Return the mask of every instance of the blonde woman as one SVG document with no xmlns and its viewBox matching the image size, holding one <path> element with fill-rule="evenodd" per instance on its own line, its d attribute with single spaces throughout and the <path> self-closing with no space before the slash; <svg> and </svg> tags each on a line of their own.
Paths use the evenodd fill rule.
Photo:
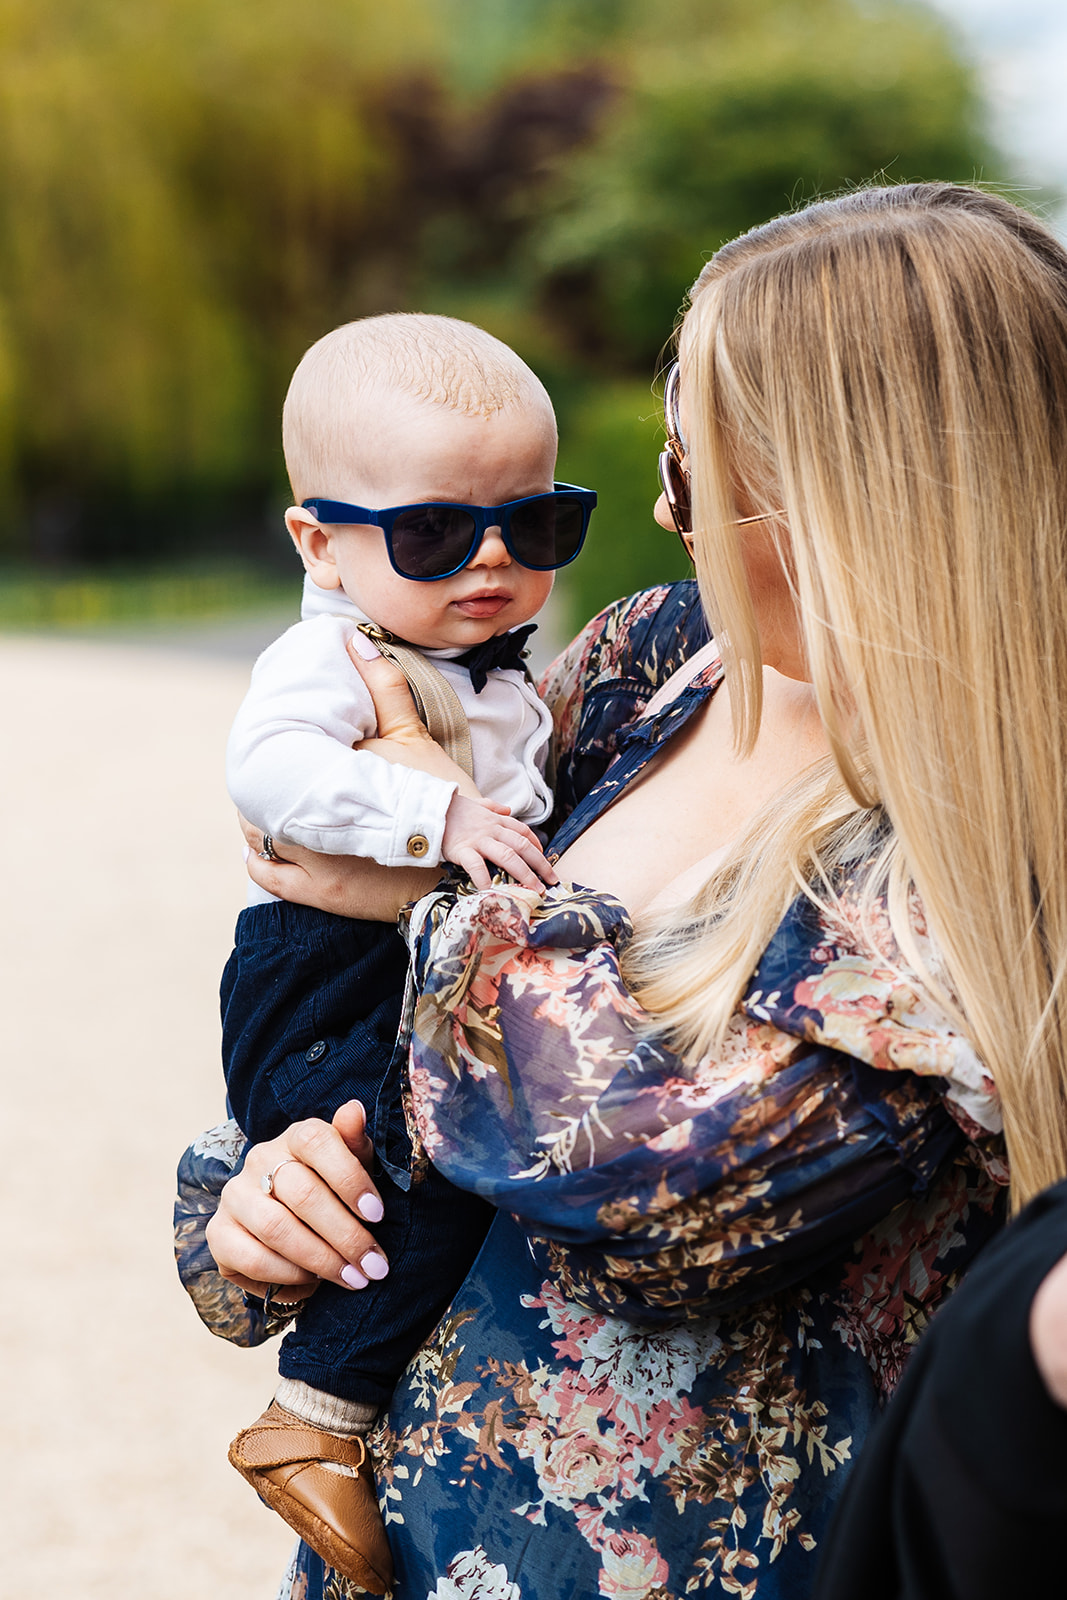
<svg viewBox="0 0 1067 1600">
<path fill-rule="evenodd" d="M 378 1451 L 399 1596 L 533 1600 L 575 1594 L 662 1600 L 689 1593 L 803 1600 L 848 1466 L 930 1316 L 1002 1218 L 1004 1127 L 1017 1203 L 1067 1172 L 1067 1019 L 1062 995 L 1067 919 L 1067 256 L 1036 221 L 999 198 L 944 184 L 862 191 L 778 220 L 720 250 L 693 287 L 669 392 L 664 501 L 689 543 L 716 644 L 697 650 L 692 588 L 652 591 L 596 618 L 549 676 L 561 747 L 557 890 L 441 888 L 418 904 L 409 927 L 419 988 L 410 1071 L 413 1113 L 429 1156 L 454 1182 L 489 1197 L 501 1212 L 449 1315 L 403 1379 Z M 361 1114 L 355 1106 L 251 1150 L 211 1226 L 211 1250 L 230 1283 L 300 1293 L 369 1247 L 355 1204 L 372 1183 L 357 1159 Z M 253 874 L 274 893 L 367 914 L 367 884 L 305 856 Z M 311 1600 L 345 1591 L 306 1549 L 282 1593 Z M 410 764 L 419 734 L 385 704 L 396 688 L 374 662 L 365 671 Z"/>
</svg>

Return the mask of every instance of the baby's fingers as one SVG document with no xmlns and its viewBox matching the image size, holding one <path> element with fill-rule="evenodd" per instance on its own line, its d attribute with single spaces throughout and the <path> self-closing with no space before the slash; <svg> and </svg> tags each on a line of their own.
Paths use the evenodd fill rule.
<svg viewBox="0 0 1067 1600">
<path fill-rule="evenodd" d="M 555 885 L 559 880 L 555 868 L 544 855 L 540 841 L 530 828 L 521 823 L 510 821 L 500 831 L 497 836 L 506 849 L 510 848 L 512 855 L 505 860 L 498 856 L 493 857 L 507 871 L 526 887 L 540 888 L 542 884 Z M 529 868 L 537 874 L 537 878 L 530 881 Z"/>
<path fill-rule="evenodd" d="M 542 851 L 541 841 L 537 835 L 529 826 L 516 820 L 509 820 L 507 827 L 509 833 L 520 836 L 511 840 L 516 849 L 520 849 L 529 861 L 533 859 L 529 852 L 534 852 L 541 861 L 547 863 Z"/>
<path fill-rule="evenodd" d="M 483 848 L 472 846 L 457 850 L 455 854 L 455 863 L 465 871 L 477 889 L 489 889 L 491 885 L 491 876 L 486 864 L 487 860 L 495 860 L 491 852 L 492 847 L 488 845 Z"/>
<path fill-rule="evenodd" d="M 524 840 L 515 845 L 504 839 L 494 839 L 484 843 L 480 848 L 484 857 L 506 872 L 523 887 L 535 890 L 543 889 L 545 881 L 556 881 L 554 870 L 541 854 L 539 847 L 528 845 Z M 486 876 L 485 883 L 480 882 L 468 866 L 467 870 L 478 887 L 489 887 L 488 875 L 483 864 L 482 871 Z M 543 863 L 545 878 L 539 877 L 534 869 L 538 860 Z M 526 864 L 528 855 L 536 858 L 532 865 Z"/>
<path fill-rule="evenodd" d="M 561 882 L 554 866 L 544 854 L 539 843 L 535 842 L 515 846 L 516 852 L 524 862 L 527 868 L 537 874 L 537 881 L 532 886 L 541 887 L 542 884 L 552 886 Z"/>
</svg>

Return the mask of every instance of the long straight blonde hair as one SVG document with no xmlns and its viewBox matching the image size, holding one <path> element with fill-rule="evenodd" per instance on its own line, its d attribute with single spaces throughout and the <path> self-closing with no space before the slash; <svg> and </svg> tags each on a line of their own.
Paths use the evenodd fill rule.
<svg viewBox="0 0 1067 1600">
<path fill-rule="evenodd" d="M 887 895 L 894 934 L 903 952 L 920 962 L 908 925 L 908 897 L 917 890 L 944 969 L 924 978 L 956 1016 L 991 1071 L 1002 1100 L 1016 1204 L 1067 1173 L 1067 353 L 1067 254 L 1033 218 L 1001 198 L 958 186 L 927 184 L 861 191 L 776 220 L 721 249 L 698 279 L 679 334 L 701 591 L 725 659 L 739 749 L 750 749 L 759 727 L 762 684 L 758 625 L 743 573 L 735 482 L 760 512 L 784 508 L 778 537 L 799 605 L 811 681 L 833 754 L 769 806 L 692 901 L 636 941 L 629 964 L 638 993 L 681 1049 L 699 1055 L 715 1043 L 796 886 L 825 898 L 842 860 L 869 860 L 868 895 Z"/>
</svg>

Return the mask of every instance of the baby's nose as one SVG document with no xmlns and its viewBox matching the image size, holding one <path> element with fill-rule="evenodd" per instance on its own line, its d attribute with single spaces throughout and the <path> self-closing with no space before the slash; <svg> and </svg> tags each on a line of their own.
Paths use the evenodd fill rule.
<svg viewBox="0 0 1067 1600">
<path fill-rule="evenodd" d="M 497 526 L 487 528 L 479 547 L 469 565 L 493 567 L 510 564 L 511 557 L 503 540 L 501 527 Z"/>
</svg>

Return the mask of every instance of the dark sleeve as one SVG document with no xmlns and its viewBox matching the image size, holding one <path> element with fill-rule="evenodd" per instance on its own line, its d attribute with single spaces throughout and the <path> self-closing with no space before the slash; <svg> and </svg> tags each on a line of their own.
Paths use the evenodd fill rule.
<svg viewBox="0 0 1067 1600">
<path fill-rule="evenodd" d="M 1029 1339 L 1030 1307 L 1040 1283 L 1067 1250 L 1067 1182 L 1039 1196 L 982 1255 L 920 1343 L 886 1415 L 860 1457 L 828 1538 L 815 1600 L 1004 1600 L 1061 1592 L 1063 1535 L 1067 1524 L 1067 1413 L 1051 1399 L 1035 1367 Z"/>
</svg>

